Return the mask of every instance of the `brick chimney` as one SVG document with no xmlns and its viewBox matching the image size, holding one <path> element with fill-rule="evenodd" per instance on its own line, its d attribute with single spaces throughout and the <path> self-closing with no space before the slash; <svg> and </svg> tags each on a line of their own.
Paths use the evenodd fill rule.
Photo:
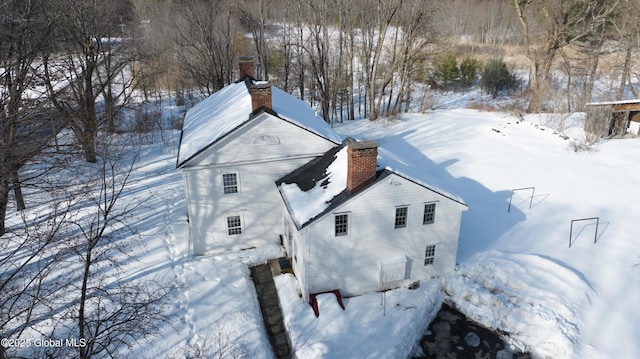
<svg viewBox="0 0 640 359">
<path fill-rule="evenodd" d="M 271 87 L 269 83 L 264 81 L 258 81 L 250 87 L 250 93 L 252 101 L 252 112 L 254 113 L 258 112 L 261 108 L 265 107 L 272 110 L 272 94 Z"/>
<path fill-rule="evenodd" d="M 368 184 L 375 180 L 376 176 L 377 158 L 377 152 L 378 144 L 373 141 L 354 142 L 348 144 L 347 154 L 348 158 L 347 181 L 347 190 L 349 194 L 353 194 Z"/>
<path fill-rule="evenodd" d="M 252 78 L 255 78 L 255 70 L 254 57 L 252 56 L 240 56 L 239 59 L 239 72 L 240 76 L 239 77 L 241 80 L 248 76 Z"/>
</svg>

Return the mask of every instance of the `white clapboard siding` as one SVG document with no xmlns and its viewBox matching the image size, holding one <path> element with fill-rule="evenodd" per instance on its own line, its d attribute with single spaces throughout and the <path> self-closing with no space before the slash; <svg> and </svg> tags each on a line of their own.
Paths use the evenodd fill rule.
<svg viewBox="0 0 640 359">
<path fill-rule="evenodd" d="M 390 283 L 397 286 L 412 281 L 432 278 L 454 270 L 460 226 L 461 214 L 465 206 L 402 177 L 392 174 L 359 193 L 324 217 L 317 220 L 301 230 L 301 243 L 306 255 L 306 271 L 313 274 L 305 278 L 310 293 L 339 289 L 346 295 L 356 295 L 381 289 L 380 274 L 382 265 L 398 265 L 388 262 L 406 256 L 406 270 L 404 280 Z M 334 213 L 349 213 L 349 234 L 345 236 L 334 236 Z M 405 205 L 409 206 L 407 227 L 395 229 L 395 207 Z M 429 202 L 436 202 L 435 223 L 423 225 L 424 204 Z M 426 246 L 434 244 L 436 248 L 434 265 L 424 266 Z"/>
<path fill-rule="evenodd" d="M 306 251 L 307 245 L 302 239 L 302 234 L 297 230 L 293 221 L 286 210 L 283 211 L 285 220 L 285 228 L 283 232 L 283 243 L 286 251 L 291 261 L 292 267 L 305 301 L 308 301 L 309 297 L 308 298 L 309 291 L 307 287 L 307 282 L 306 278 L 307 274 L 306 268 L 307 262 Z"/>
<path fill-rule="evenodd" d="M 258 246 L 262 244 L 279 242 L 283 226 L 282 213 L 284 206 L 276 186 L 275 181 L 306 163 L 334 146 L 332 142 L 292 124 L 268 114 L 264 114 L 252 122 L 232 133 L 215 145 L 207 149 L 187 163 L 181 170 L 185 180 L 189 208 L 190 238 L 195 255 L 200 255 L 230 249 L 240 249 Z M 223 194 L 222 175 L 227 173 L 236 173 L 238 180 L 238 193 Z M 242 233 L 238 235 L 229 235 L 227 229 L 227 216 L 241 215 Z M 278 139 L 276 143 L 265 136 L 272 136 Z M 266 141 L 254 145 L 255 139 Z"/>
<path fill-rule="evenodd" d="M 267 161 L 274 159 L 288 158 L 300 156 L 320 156 L 336 144 L 303 128 L 267 113 L 263 113 L 236 130 L 230 135 L 224 138 L 189 161 L 188 167 L 230 164 Z"/>
</svg>

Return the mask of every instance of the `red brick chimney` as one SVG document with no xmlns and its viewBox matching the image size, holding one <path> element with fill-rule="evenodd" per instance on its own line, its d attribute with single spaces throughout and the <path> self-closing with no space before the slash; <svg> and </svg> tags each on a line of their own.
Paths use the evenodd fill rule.
<svg viewBox="0 0 640 359">
<path fill-rule="evenodd" d="M 349 142 L 347 151 L 348 159 L 347 182 L 347 190 L 349 194 L 353 194 L 368 184 L 375 180 L 376 176 L 377 158 L 377 152 L 378 144 L 373 141 L 354 142 Z"/>
<path fill-rule="evenodd" d="M 272 110 L 272 94 L 271 87 L 269 83 L 264 81 L 259 81 L 250 87 L 250 93 L 252 100 L 252 112 L 254 113 L 258 112 L 261 108 L 265 107 Z"/>
<path fill-rule="evenodd" d="M 255 70 L 254 57 L 252 56 L 240 56 L 239 59 L 239 70 L 240 76 L 238 78 L 243 79 L 247 76 L 252 77 L 250 78 L 255 78 Z"/>
</svg>

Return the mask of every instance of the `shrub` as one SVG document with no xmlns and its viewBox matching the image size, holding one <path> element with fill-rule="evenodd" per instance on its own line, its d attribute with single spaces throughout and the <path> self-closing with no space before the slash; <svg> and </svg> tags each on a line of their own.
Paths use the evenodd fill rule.
<svg viewBox="0 0 640 359">
<path fill-rule="evenodd" d="M 460 83 L 463 88 L 470 87 L 475 81 L 477 77 L 478 73 L 480 69 L 480 64 L 473 56 L 467 56 L 461 63 L 459 67 L 460 79 Z"/>
<path fill-rule="evenodd" d="M 500 91 L 514 89 L 517 85 L 517 77 L 508 68 L 506 64 L 503 60 L 494 59 L 486 63 L 482 71 L 481 82 L 482 88 L 488 93 L 492 94 L 493 99 L 497 96 Z"/>
<path fill-rule="evenodd" d="M 457 63 L 457 61 L 454 53 L 450 52 L 438 56 L 434 58 L 432 64 L 434 68 L 434 78 L 436 82 L 437 82 L 446 89 L 449 89 L 453 84 L 459 77 L 460 73 Z"/>
</svg>

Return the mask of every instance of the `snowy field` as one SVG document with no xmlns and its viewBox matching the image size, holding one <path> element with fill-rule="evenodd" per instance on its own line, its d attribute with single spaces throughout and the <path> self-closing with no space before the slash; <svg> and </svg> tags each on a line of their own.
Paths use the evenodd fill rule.
<svg viewBox="0 0 640 359">
<path fill-rule="evenodd" d="M 456 273 L 421 285 L 416 291 L 403 288 L 387 292 L 384 306 L 380 292 L 346 299 L 344 312 L 331 296 L 319 295 L 320 317 L 316 319 L 310 306 L 301 301 L 292 276 L 285 275 L 275 278 L 293 347 L 298 358 L 334 358 L 338 357 L 385 358 L 407 357 L 445 297 L 476 322 L 509 333 L 508 342 L 516 349 L 530 351 L 538 358 L 640 358 L 640 311 L 636 308 L 640 295 L 640 250 L 638 234 L 640 193 L 640 139 L 605 140 L 589 151 L 575 151 L 574 141 L 582 139 L 579 113 L 568 118 L 565 124 L 567 140 L 542 125 L 548 121 L 544 116 L 526 116 L 524 122 L 508 113 L 446 108 L 422 114 L 406 114 L 395 120 L 359 121 L 335 128 L 343 136 L 373 140 L 420 165 L 423 171 L 448 180 L 448 190 L 463 198 L 470 208 L 463 216 Z M 124 196 L 124 201 L 145 197 L 145 202 L 130 219 L 146 245 L 136 253 L 138 260 L 126 264 L 126 276 L 136 280 L 161 279 L 174 288 L 169 303 L 174 309 L 170 321 L 161 324 L 161 334 L 133 349 L 121 348 L 126 357 L 144 358 L 197 356 L 213 358 L 225 351 L 230 357 L 272 357 L 248 267 L 285 254 L 276 246 L 195 258 L 189 256 L 185 196 L 181 177 L 175 169 L 175 143 L 145 144 L 133 174 L 134 184 Z M 569 249 L 570 220 L 599 216 L 597 236 L 594 221 L 575 222 Z M 512 189 L 536 186 L 534 190 L 516 191 L 507 212 Z M 21 221 L 16 213 L 10 213 L 9 224 Z"/>
<path fill-rule="evenodd" d="M 509 114 L 468 110 L 441 110 L 422 115 L 407 115 L 395 122 L 360 123 L 342 127 L 338 131 L 355 137 L 374 140 L 409 156 L 418 156 L 426 171 L 450 175 L 451 190 L 464 198 L 470 209 L 463 216 L 458 256 L 459 270 L 444 280 L 444 289 L 450 300 L 470 318 L 483 324 L 510 333 L 510 343 L 539 357 L 562 358 L 640 358 L 640 344 L 637 339 L 640 328 L 640 311 L 636 308 L 640 294 L 640 238 L 637 233 L 640 196 L 640 164 L 635 156 L 640 150 L 640 138 L 603 141 L 591 151 L 574 152 L 573 139 L 565 140 L 551 130 L 537 124 L 546 122 L 545 116 L 526 116 L 524 123 Z M 566 120 L 567 133 L 581 141 L 580 115 L 576 114 Z M 598 232 L 595 238 L 595 220 L 574 223 L 572 244 L 569 249 L 570 224 L 573 219 L 600 217 Z M 531 191 L 515 191 L 510 212 L 506 212 L 512 189 L 533 186 L 536 192 L 531 202 Z"/>
</svg>

